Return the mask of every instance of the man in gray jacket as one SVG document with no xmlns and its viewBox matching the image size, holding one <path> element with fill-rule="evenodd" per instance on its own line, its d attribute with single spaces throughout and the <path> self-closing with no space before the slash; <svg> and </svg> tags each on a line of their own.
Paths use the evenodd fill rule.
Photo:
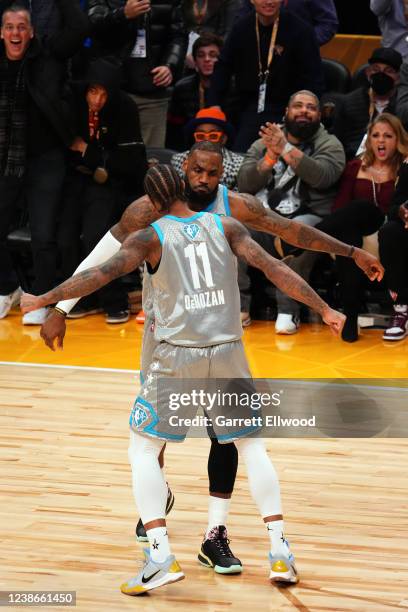
<svg viewBox="0 0 408 612">
<path fill-rule="evenodd" d="M 238 191 L 256 194 L 265 199 L 265 204 L 283 216 L 313 226 L 329 213 L 336 191 L 336 186 L 345 166 L 345 156 L 343 146 L 335 136 L 329 134 L 320 123 L 320 111 L 318 98 L 311 92 L 304 90 L 296 93 L 291 97 L 286 112 L 283 126 L 268 124 L 261 128 L 261 138 L 253 143 L 246 155 L 238 176 Z M 300 305 L 277 291 L 278 315 L 275 327 L 277 333 L 292 334 L 298 330 Z M 308 252 L 293 258 L 287 264 L 307 281 L 317 254 Z M 242 312 L 249 312 L 250 298 L 248 293 L 249 281 L 246 270 L 240 269 L 241 306 Z M 269 235 L 257 232 L 254 237 L 271 253 L 276 253 L 276 241 Z"/>
<path fill-rule="evenodd" d="M 392 48 L 399 52 L 405 60 L 408 55 L 408 5 L 406 1 L 402 0 L 370 0 L 370 9 L 378 17 L 378 22 L 382 35 L 382 46 Z"/>
</svg>

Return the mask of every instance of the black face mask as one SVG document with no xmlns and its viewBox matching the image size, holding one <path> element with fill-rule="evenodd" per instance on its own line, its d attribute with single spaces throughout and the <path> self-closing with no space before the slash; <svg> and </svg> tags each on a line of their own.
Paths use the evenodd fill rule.
<svg viewBox="0 0 408 612">
<path fill-rule="evenodd" d="M 390 92 L 391 92 L 394 87 L 395 83 L 393 79 L 388 75 L 383 72 L 379 72 L 373 74 L 370 79 L 370 84 L 372 88 L 375 93 L 381 96 L 385 95 Z"/>
<path fill-rule="evenodd" d="M 320 124 L 320 120 L 315 121 L 311 122 L 302 121 L 302 122 L 290 120 L 285 116 L 285 126 L 288 132 L 294 137 L 302 141 L 306 141 L 310 139 L 315 135 L 319 128 Z"/>
<path fill-rule="evenodd" d="M 185 178 L 185 194 L 190 205 L 192 209 L 199 212 L 203 210 L 210 204 L 214 201 L 217 195 L 218 187 L 211 192 L 205 193 L 198 193 L 192 190 L 191 186 L 188 182 L 186 175 Z"/>
</svg>

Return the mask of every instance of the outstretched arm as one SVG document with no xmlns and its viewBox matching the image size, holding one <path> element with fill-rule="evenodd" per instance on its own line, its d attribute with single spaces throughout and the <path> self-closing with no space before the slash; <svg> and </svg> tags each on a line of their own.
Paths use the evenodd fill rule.
<svg viewBox="0 0 408 612">
<path fill-rule="evenodd" d="M 340 333 L 345 321 L 345 316 L 330 308 L 304 280 L 284 263 L 272 257 L 253 240 L 245 227 L 230 218 L 222 218 L 226 236 L 234 253 L 248 264 L 261 270 L 270 281 L 289 296 L 309 306 L 321 315 L 323 319 L 336 334 Z"/>
<path fill-rule="evenodd" d="M 359 248 L 346 244 L 313 227 L 283 217 L 263 205 L 256 197 L 248 194 L 230 194 L 231 213 L 236 219 L 254 229 L 278 236 L 285 241 L 295 246 L 309 250 L 325 252 L 352 258 L 355 262 L 371 280 L 381 280 L 384 273 L 383 266 L 375 257 Z"/>
<path fill-rule="evenodd" d="M 83 260 L 73 274 L 77 274 L 89 268 L 102 264 L 117 253 L 125 239 L 133 232 L 147 227 L 160 216 L 148 196 L 142 196 L 127 207 L 118 223 L 113 226 L 98 243 L 90 254 Z M 41 328 L 41 336 L 45 343 L 51 350 L 55 350 L 54 342 L 57 341 L 57 347 L 62 349 L 66 330 L 65 317 L 73 308 L 80 298 L 79 297 L 69 300 L 57 302 L 58 311 L 52 310 Z"/>
<path fill-rule="evenodd" d="M 119 252 L 103 264 L 93 267 L 75 275 L 47 293 L 39 296 L 24 294 L 21 299 L 21 308 L 24 313 L 43 307 L 61 300 L 87 295 L 107 284 L 114 279 L 130 272 L 152 255 L 152 249 L 157 248 L 158 244 L 157 235 L 151 227 L 133 234 L 127 238 Z"/>
</svg>

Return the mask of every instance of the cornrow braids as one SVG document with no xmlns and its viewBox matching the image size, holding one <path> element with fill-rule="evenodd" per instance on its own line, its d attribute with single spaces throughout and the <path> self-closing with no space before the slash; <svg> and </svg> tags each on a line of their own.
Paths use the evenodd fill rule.
<svg viewBox="0 0 408 612">
<path fill-rule="evenodd" d="M 161 211 L 168 211 L 172 203 L 177 199 L 186 200 L 184 192 L 184 182 L 172 166 L 165 164 L 158 164 L 151 167 L 146 174 L 144 181 L 144 190 L 151 200 L 159 204 Z"/>
<path fill-rule="evenodd" d="M 202 151 L 219 154 L 223 160 L 223 150 L 222 146 L 218 143 L 214 143 L 209 141 L 201 141 L 194 144 L 189 151 L 189 155 L 196 151 Z"/>
</svg>

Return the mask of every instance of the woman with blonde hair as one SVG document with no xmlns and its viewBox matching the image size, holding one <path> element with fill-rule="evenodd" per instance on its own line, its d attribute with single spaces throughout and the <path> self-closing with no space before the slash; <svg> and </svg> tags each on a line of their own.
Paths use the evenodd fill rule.
<svg viewBox="0 0 408 612">
<path fill-rule="evenodd" d="M 408 154 L 408 135 L 398 118 L 388 113 L 382 113 L 373 120 L 368 127 L 364 151 L 360 157 L 348 162 L 340 182 L 339 190 L 333 206 L 333 213 L 315 227 L 351 245 L 361 247 L 363 243 L 363 238 L 378 231 L 385 221 L 395 189 L 399 168 Z M 344 312 L 347 318 L 342 334 L 343 341 L 353 342 L 358 339 L 358 329 L 357 320 L 362 300 L 365 284 L 364 277 L 348 258 L 338 257 L 335 262 L 340 286 L 340 295 Z"/>
</svg>

